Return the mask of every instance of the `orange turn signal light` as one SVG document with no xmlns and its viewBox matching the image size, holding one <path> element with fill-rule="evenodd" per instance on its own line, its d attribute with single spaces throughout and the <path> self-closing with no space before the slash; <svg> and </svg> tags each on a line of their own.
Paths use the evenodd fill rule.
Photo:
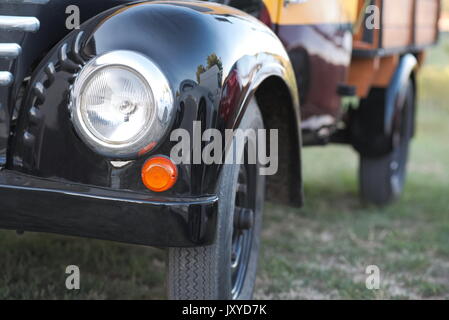
<svg viewBox="0 0 449 320">
<path fill-rule="evenodd" d="M 149 189 L 155 192 L 161 192 L 166 191 L 173 187 L 177 180 L 178 175 L 178 171 L 176 166 L 169 158 L 161 156 L 156 156 L 147 160 L 142 168 L 141 174 L 144 185 Z"/>
</svg>

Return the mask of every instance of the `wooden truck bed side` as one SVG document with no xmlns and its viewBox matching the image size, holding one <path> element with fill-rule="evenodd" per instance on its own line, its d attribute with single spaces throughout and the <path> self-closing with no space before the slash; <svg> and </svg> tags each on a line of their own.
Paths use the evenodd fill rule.
<svg viewBox="0 0 449 320">
<path fill-rule="evenodd" d="M 414 53 L 420 62 L 422 62 L 424 50 L 438 41 L 438 23 L 441 7 L 441 0 L 359 0 L 359 12 L 364 13 L 366 5 L 376 5 L 380 10 L 380 28 L 369 29 L 365 21 L 372 22 L 370 18 L 374 12 L 369 10 L 361 21 L 358 29 L 354 35 L 353 58 L 349 74 L 349 83 L 357 87 L 357 96 L 366 97 L 371 87 L 387 87 L 399 60 L 400 55 L 407 53 Z"/>
</svg>

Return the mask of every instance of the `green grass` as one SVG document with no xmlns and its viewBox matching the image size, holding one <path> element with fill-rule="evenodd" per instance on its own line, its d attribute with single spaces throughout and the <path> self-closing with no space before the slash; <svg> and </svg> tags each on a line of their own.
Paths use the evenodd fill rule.
<svg viewBox="0 0 449 320">
<path fill-rule="evenodd" d="M 270 204 L 266 206 L 261 260 L 255 298 L 280 299 L 380 299 L 449 298 L 449 67 L 449 36 L 445 36 L 440 46 L 432 50 L 420 76 L 419 133 L 413 144 L 409 177 L 405 193 L 400 201 L 385 209 L 361 206 L 357 193 L 357 156 L 349 147 L 333 146 L 305 149 L 304 154 L 304 169 L 307 204 L 302 210 Z M 22 237 L 11 231 L 0 231 L 0 299 L 152 299 L 164 297 L 164 251 L 156 249 L 118 244 L 109 242 L 26 232 Z M 81 290 L 74 292 L 65 289 L 65 267 L 72 264 L 79 265 L 81 272 Z M 381 289 L 376 291 L 367 290 L 365 286 L 367 265 L 377 265 L 381 272 Z"/>
<path fill-rule="evenodd" d="M 449 298 L 449 103 L 449 36 L 445 35 L 439 47 L 431 50 L 426 64 L 420 74 L 419 85 L 419 133 L 413 144 L 407 185 L 404 195 L 400 201 L 385 209 L 361 206 L 357 193 L 357 176 L 358 156 L 348 147 L 336 146 L 304 149 L 304 170 L 307 201 L 305 208 L 298 210 L 268 204 L 266 212 L 263 253 L 257 292 L 257 298 L 306 299 L 320 298 L 329 299 L 384 299 Z M 377 265 L 381 272 L 381 289 L 374 291 L 367 290 L 365 286 L 365 270 L 368 265 Z"/>
</svg>

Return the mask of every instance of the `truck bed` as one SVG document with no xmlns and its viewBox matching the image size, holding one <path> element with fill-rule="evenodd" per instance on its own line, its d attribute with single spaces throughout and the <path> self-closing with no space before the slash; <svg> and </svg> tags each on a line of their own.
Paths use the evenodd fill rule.
<svg viewBox="0 0 449 320">
<path fill-rule="evenodd" d="M 441 7 L 440 0 L 359 0 L 359 12 L 365 13 L 365 18 L 354 35 L 354 55 L 364 57 L 382 56 L 408 52 L 418 52 L 431 45 L 435 44 L 438 39 L 438 23 Z M 372 13 L 366 13 L 362 8 L 366 5 L 374 5 L 380 8 L 380 28 L 370 30 L 365 23 Z"/>
</svg>

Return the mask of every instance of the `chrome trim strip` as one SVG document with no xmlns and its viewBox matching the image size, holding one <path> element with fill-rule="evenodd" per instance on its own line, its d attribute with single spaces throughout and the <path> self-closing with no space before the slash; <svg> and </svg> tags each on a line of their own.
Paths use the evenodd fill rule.
<svg viewBox="0 0 449 320">
<path fill-rule="evenodd" d="M 22 49 L 21 46 L 15 43 L 0 43 L 0 58 L 13 59 L 17 58 L 20 54 Z"/>
<path fill-rule="evenodd" d="M 13 81 L 13 75 L 9 72 L 2 71 L 1 73 L 0 71 L 0 86 L 6 86 L 10 85 Z"/>
<path fill-rule="evenodd" d="M 38 31 L 40 27 L 40 23 L 38 19 L 34 17 L 12 16 L 8 16 L 0 15 L 0 30 L 15 31 L 34 32 Z"/>
<path fill-rule="evenodd" d="M 41 5 L 46 4 L 51 0 L 1 0 L 7 3 L 18 4 L 36 4 Z"/>
</svg>

